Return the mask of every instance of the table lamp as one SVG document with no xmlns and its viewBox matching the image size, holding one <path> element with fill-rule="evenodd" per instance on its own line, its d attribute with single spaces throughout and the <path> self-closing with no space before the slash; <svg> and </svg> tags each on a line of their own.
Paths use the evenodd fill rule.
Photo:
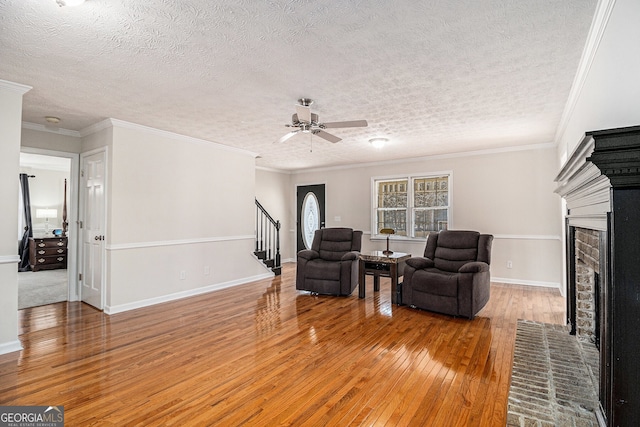
<svg viewBox="0 0 640 427">
<path fill-rule="evenodd" d="M 395 230 L 391 228 L 384 228 L 380 230 L 380 234 L 386 234 L 387 236 L 387 245 L 386 250 L 382 251 L 384 255 L 389 255 L 394 253 L 389 248 L 389 238 L 391 234 L 395 234 Z"/>
<path fill-rule="evenodd" d="M 45 220 L 45 229 L 46 233 L 49 233 L 49 219 L 53 218 L 53 219 L 57 218 L 57 210 L 55 209 L 43 208 L 45 209 L 36 209 L 36 218 L 44 218 Z"/>
</svg>

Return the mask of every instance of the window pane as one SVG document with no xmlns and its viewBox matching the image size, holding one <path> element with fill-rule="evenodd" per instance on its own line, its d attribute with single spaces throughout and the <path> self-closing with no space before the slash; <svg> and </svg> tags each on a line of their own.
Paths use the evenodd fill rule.
<svg viewBox="0 0 640 427">
<path fill-rule="evenodd" d="M 406 217 L 407 213 L 406 209 L 401 209 L 387 210 L 379 209 L 377 216 L 377 228 L 376 233 L 385 228 L 391 228 L 395 230 L 396 234 L 407 236 L 406 227 Z"/>
<path fill-rule="evenodd" d="M 407 235 L 407 224 L 408 190 L 408 179 L 396 179 L 398 180 L 381 181 L 377 181 L 377 215 L 376 220 L 377 226 L 376 235 L 382 228 L 393 228 L 398 235 Z"/>
<path fill-rule="evenodd" d="M 442 176 L 440 177 L 419 178 L 413 179 L 414 185 L 414 206 L 418 208 L 423 207 L 448 206 L 448 176 Z"/>
<path fill-rule="evenodd" d="M 378 202 L 377 204 L 378 208 L 406 208 L 408 199 L 407 194 L 407 188 L 408 180 L 397 180 L 393 181 L 378 181 Z"/>
<path fill-rule="evenodd" d="M 414 237 L 426 237 L 430 231 L 435 231 L 446 230 L 448 227 L 448 209 L 421 209 L 419 210 L 415 210 L 414 225 Z"/>
</svg>

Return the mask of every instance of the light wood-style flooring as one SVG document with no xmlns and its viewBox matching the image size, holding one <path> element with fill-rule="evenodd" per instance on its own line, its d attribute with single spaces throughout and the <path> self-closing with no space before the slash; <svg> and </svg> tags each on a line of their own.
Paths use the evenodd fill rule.
<svg viewBox="0 0 640 427">
<path fill-rule="evenodd" d="M 291 425 L 301 426 L 504 426 L 517 318 L 561 324 L 564 318 L 564 300 L 557 290 L 493 283 L 490 301 L 473 322 L 391 304 L 389 279 L 381 279 L 381 291 L 374 294 L 371 276 L 367 278 L 367 298 L 360 300 L 356 291 L 349 297 L 315 296 L 295 290 L 295 264 L 285 264 L 282 276 L 168 303 L 108 316 L 78 302 L 56 304 L 19 311 L 23 351 L 0 356 L 0 405 L 64 405 L 66 426 L 178 425 L 251 426 Z"/>
</svg>

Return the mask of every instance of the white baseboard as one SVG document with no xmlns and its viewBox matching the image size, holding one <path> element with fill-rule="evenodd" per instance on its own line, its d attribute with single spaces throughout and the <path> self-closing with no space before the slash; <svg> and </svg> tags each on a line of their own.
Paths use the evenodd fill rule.
<svg viewBox="0 0 640 427">
<path fill-rule="evenodd" d="M 532 286 L 553 288 L 560 289 L 560 283 L 556 282 L 552 282 L 536 281 L 517 279 L 511 278 L 505 278 L 495 277 L 491 276 L 491 282 L 496 282 L 510 284 Z"/>
<path fill-rule="evenodd" d="M 272 272 L 222 283 L 215 284 L 203 287 L 175 293 L 147 299 L 114 306 L 105 305 L 104 312 L 110 315 L 136 309 L 185 298 L 211 292 L 223 289 L 273 277 L 274 275 Z"/>
<path fill-rule="evenodd" d="M 0 343 L 0 355 L 9 353 L 23 350 L 20 340 L 4 343 Z"/>
</svg>

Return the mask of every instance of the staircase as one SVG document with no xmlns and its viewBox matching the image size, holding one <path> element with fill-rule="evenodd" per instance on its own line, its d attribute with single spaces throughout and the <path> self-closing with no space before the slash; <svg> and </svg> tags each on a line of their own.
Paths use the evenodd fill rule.
<svg viewBox="0 0 640 427">
<path fill-rule="evenodd" d="M 256 244 L 254 254 L 268 267 L 273 271 L 275 275 L 281 275 L 280 235 L 279 235 L 281 226 L 280 221 L 274 220 L 271 216 L 257 200 L 255 200 L 256 208 Z"/>
</svg>

